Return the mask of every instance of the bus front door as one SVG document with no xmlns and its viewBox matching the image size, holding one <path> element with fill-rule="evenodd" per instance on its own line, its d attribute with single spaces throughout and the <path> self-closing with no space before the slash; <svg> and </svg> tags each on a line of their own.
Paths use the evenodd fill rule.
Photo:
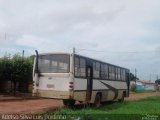
<svg viewBox="0 0 160 120">
<path fill-rule="evenodd" d="M 92 92 L 93 78 L 93 68 L 91 66 L 87 66 L 86 72 L 87 74 L 87 84 L 86 97 L 86 101 L 90 101 L 91 99 Z"/>
</svg>

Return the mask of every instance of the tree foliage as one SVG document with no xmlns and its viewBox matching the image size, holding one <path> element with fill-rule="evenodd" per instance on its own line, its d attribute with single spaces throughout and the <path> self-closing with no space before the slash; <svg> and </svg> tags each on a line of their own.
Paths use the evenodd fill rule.
<svg viewBox="0 0 160 120">
<path fill-rule="evenodd" d="M 23 57 L 18 55 L 15 55 L 11 58 L 12 57 L 8 57 L 4 56 L 3 58 L 0 58 L 0 81 L 8 80 L 13 82 L 14 86 L 14 90 L 15 89 L 17 88 L 15 87 L 17 82 L 24 82 L 26 83 L 32 80 L 32 62 L 31 58 L 27 57 Z"/>
<path fill-rule="evenodd" d="M 138 76 L 137 78 L 133 73 L 130 73 L 130 81 L 132 81 L 139 80 Z"/>
<path fill-rule="evenodd" d="M 27 80 L 32 80 L 32 62 L 30 58 L 24 58 L 20 56 L 16 55 L 14 55 L 12 61 L 12 76 L 11 76 L 13 80 L 17 80 L 17 81 L 21 80 L 25 80 L 29 81 Z"/>
<path fill-rule="evenodd" d="M 12 80 L 10 79 L 15 80 L 31 80 L 32 78 L 31 79 L 32 75 L 32 60 L 30 58 L 22 57 L 18 55 L 14 55 L 12 58 L 4 57 L 0 59 L 0 80 Z"/>
<path fill-rule="evenodd" d="M 136 89 L 136 84 L 131 84 L 131 88 L 130 89 L 131 91 L 135 91 Z"/>
<path fill-rule="evenodd" d="M 11 75 L 13 70 L 12 69 L 12 59 L 9 59 L 5 57 L 3 58 L 1 58 L 0 61 L 0 80 L 7 80 L 11 79 Z"/>
</svg>

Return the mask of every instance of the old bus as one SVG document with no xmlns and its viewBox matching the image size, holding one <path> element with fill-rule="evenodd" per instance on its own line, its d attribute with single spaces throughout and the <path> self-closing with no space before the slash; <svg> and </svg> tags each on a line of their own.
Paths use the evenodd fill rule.
<svg viewBox="0 0 160 120">
<path fill-rule="evenodd" d="M 65 106 L 66 105 L 74 105 L 76 100 L 77 101 L 84 103 L 94 103 L 97 107 L 100 106 L 100 103 L 106 101 L 111 101 L 115 100 L 122 101 L 124 100 L 124 97 L 128 97 L 129 95 L 129 70 L 122 67 L 121 67 L 104 62 L 87 57 L 76 54 L 60 53 L 42 54 L 38 54 L 37 50 L 36 55 L 34 60 L 33 73 L 33 82 L 34 80 L 33 89 L 33 96 L 36 96 L 48 98 L 62 99 Z"/>
</svg>

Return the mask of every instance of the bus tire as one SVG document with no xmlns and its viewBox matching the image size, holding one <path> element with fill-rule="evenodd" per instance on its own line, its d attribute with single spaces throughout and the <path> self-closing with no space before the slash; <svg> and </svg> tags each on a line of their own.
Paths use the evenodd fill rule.
<svg viewBox="0 0 160 120">
<path fill-rule="evenodd" d="M 97 108 L 99 108 L 101 105 L 101 95 L 99 94 L 97 94 L 95 98 L 95 102 L 94 103 Z"/>
<path fill-rule="evenodd" d="M 119 102 L 123 102 L 124 100 L 124 93 L 123 91 L 121 99 L 118 99 Z"/>
<path fill-rule="evenodd" d="M 67 106 L 74 106 L 75 102 L 75 100 L 68 99 L 64 99 L 63 102 L 64 105 Z"/>
</svg>

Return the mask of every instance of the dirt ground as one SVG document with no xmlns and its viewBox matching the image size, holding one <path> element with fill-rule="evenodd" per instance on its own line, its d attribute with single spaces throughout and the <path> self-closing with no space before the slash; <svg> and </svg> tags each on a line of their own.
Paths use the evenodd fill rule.
<svg viewBox="0 0 160 120">
<path fill-rule="evenodd" d="M 142 99 L 146 97 L 154 96 L 159 95 L 160 95 L 160 93 L 158 92 L 152 92 L 150 93 L 135 93 L 129 94 L 131 95 L 127 98 L 125 98 L 126 101 L 130 101 Z"/>
<path fill-rule="evenodd" d="M 16 100 L 12 101 L 0 101 L 0 114 L 15 114 L 19 113 L 17 114 L 23 113 L 27 114 L 34 113 L 39 113 L 44 111 L 47 110 L 57 109 L 58 108 L 63 107 L 62 101 L 61 100 L 47 99 L 37 99 L 33 100 L 22 100 L 14 101 Z M 137 94 L 130 94 L 130 97 L 129 98 L 125 98 L 125 100 L 129 101 L 134 100 L 138 100 L 149 96 L 153 96 L 160 95 L 160 93 L 139 93 Z"/>
<path fill-rule="evenodd" d="M 59 108 L 63 106 L 62 102 L 61 100 L 45 99 L 37 99 L 35 100 L 21 100 L 15 101 L 15 99 L 12 103 L 12 101 L 4 101 L 6 102 L 1 101 L 0 104 L 0 114 L 18 114 L 23 113 L 27 114 L 36 113 L 40 113 L 46 110 L 49 110 Z"/>
</svg>

